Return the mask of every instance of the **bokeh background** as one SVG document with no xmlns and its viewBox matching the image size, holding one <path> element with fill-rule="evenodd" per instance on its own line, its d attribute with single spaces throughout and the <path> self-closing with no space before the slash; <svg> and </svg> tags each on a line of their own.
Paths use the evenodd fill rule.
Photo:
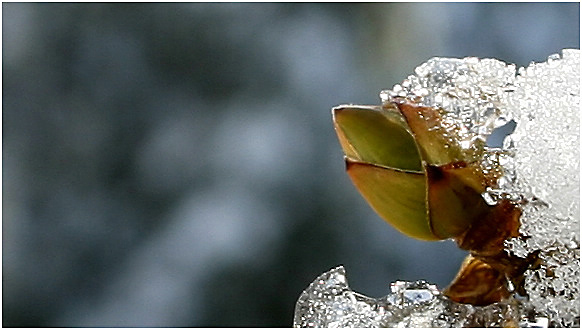
<svg viewBox="0 0 582 330">
<path fill-rule="evenodd" d="M 566 48 L 580 48 L 580 12 L 579 3 L 443 4 L 430 3 L 364 4 L 77 4 L 3 3 L 2 8 L 3 111 L 2 156 L 2 224 L 3 326 L 172 326 L 287 327 L 292 324 L 294 304 L 303 289 L 319 274 L 343 263 L 352 289 L 376 298 L 387 294 L 390 281 L 425 279 L 444 287 L 452 278 L 465 254 L 451 242 L 424 243 L 405 237 L 380 220 L 359 195 L 344 172 L 343 156 L 331 124 L 330 108 L 341 103 L 378 104 L 380 90 L 394 86 L 430 57 L 491 57 L 523 66 Z"/>
</svg>

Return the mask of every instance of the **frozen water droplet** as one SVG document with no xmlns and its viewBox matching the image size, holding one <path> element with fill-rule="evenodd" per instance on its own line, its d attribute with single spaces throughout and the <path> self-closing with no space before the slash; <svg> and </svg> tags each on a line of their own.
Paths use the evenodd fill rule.
<svg viewBox="0 0 582 330">
<path fill-rule="evenodd" d="M 428 95 L 429 93 L 429 91 L 425 88 L 421 88 L 417 90 L 415 90 L 413 91 L 414 95 L 418 97 L 424 97 Z"/>
<path fill-rule="evenodd" d="M 559 65 L 560 55 L 558 54 L 553 54 L 549 56 L 547 62 L 548 63 L 550 67 L 555 67 Z"/>
<path fill-rule="evenodd" d="M 389 102 L 390 98 L 390 91 L 388 90 L 382 90 L 379 95 L 382 102 L 382 103 L 386 103 Z"/>
<path fill-rule="evenodd" d="M 404 291 L 403 295 L 404 299 L 408 302 L 412 304 L 424 303 L 429 301 L 433 298 L 433 294 L 428 290 L 410 289 Z"/>
<path fill-rule="evenodd" d="M 548 318 L 544 317 L 536 317 L 534 321 L 532 322 L 525 322 L 525 324 L 521 327 L 532 328 L 548 328 L 549 324 L 549 322 Z"/>
<path fill-rule="evenodd" d="M 482 196 L 485 201 L 488 205 L 495 205 L 497 204 L 497 200 L 492 196 L 491 191 L 486 191 L 482 193 Z"/>
</svg>

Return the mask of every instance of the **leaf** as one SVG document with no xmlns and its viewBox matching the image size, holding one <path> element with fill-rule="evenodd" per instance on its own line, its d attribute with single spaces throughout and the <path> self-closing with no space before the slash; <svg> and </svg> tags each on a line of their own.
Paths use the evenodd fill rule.
<svg viewBox="0 0 582 330">
<path fill-rule="evenodd" d="M 404 119 L 395 108 L 385 108 L 365 106 L 340 106 L 332 109 L 334 125 L 341 145 L 346 155 L 350 158 L 369 163 L 403 170 L 422 171 L 418 149 Z"/>
<path fill-rule="evenodd" d="M 467 231 L 474 222 L 484 217 L 491 211 L 491 207 L 483 200 L 481 194 L 485 189 L 479 183 L 479 173 L 474 169 L 475 165 L 468 166 L 462 162 L 439 166 L 427 165 L 426 168 L 428 190 L 427 191 L 427 199 L 431 229 L 436 236 L 443 238 L 457 237 Z"/>
<path fill-rule="evenodd" d="M 438 240 L 443 238 L 434 235 L 429 225 L 426 206 L 426 179 L 424 173 L 399 170 L 362 162 L 346 157 L 346 163 L 347 171 L 353 182 L 365 199 L 380 216 L 398 230 L 407 235 L 422 240 Z"/>
</svg>

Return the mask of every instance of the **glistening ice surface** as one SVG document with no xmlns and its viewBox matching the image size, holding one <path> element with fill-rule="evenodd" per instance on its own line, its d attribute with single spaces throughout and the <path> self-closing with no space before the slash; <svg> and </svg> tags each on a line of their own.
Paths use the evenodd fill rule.
<svg viewBox="0 0 582 330">
<path fill-rule="evenodd" d="M 369 298 L 349 290 L 343 266 L 322 274 L 304 291 L 297 302 L 294 323 L 295 327 L 460 327 L 513 326 L 530 327 L 549 326 L 578 327 L 580 323 L 579 265 L 580 230 L 579 220 L 579 156 L 580 50 L 563 50 L 562 55 L 552 55 L 544 63 L 535 63 L 516 71 L 516 66 L 493 59 L 466 58 L 462 59 L 434 58 L 416 68 L 415 73 L 391 90 L 383 91 L 380 95 L 383 102 L 389 102 L 397 98 L 407 98 L 424 105 L 441 108 L 445 111 L 444 127 L 461 140 L 467 150 L 476 150 L 476 157 L 482 160 L 485 169 L 503 173 L 496 186 L 489 189 L 483 196 L 488 203 L 495 204 L 501 199 L 510 199 L 522 206 L 520 237 L 506 242 L 506 249 L 519 257 L 535 252 L 540 254 L 540 264 L 525 272 L 525 286 L 527 297 L 514 296 L 502 302 L 484 307 L 453 303 L 441 294 L 437 287 L 423 281 L 407 282 L 397 281 L 390 285 L 391 293 L 380 299 Z M 492 138 L 515 123 L 515 130 L 501 143 L 495 143 Z M 485 153 L 480 155 L 478 150 L 485 145 Z"/>
<path fill-rule="evenodd" d="M 465 327 L 505 327 L 526 326 L 530 327 L 547 326 L 547 318 L 536 318 L 520 317 L 520 302 L 516 300 L 502 302 L 483 307 L 477 307 L 465 304 L 454 303 L 440 293 L 437 287 L 424 281 L 407 282 L 398 280 L 390 285 L 390 292 L 387 296 L 376 299 L 370 298 L 350 290 L 343 265 L 319 276 L 301 295 L 296 304 L 294 327 Z"/>
</svg>

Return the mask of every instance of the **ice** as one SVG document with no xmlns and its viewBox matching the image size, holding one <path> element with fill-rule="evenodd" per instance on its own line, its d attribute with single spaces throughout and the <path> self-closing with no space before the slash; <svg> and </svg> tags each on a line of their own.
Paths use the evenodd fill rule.
<svg viewBox="0 0 582 330">
<path fill-rule="evenodd" d="M 341 266 L 323 274 L 314 281 L 303 293 L 298 300 L 296 306 L 296 311 L 294 323 L 295 327 L 382 327 L 381 320 L 386 312 L 373 302 L 373 300 L 351 291 L 348 286 L 344 268 Z"/>
<path fill-rule="evenodd" d="M 393 89 L 380 92 L 382 103 L 404 98 L 429 106 L 444 109 L 444 128 L 457 138 L 466 149 L 474 152 L 474 159 L 480 162 L 485 170 L 503 174 L 496 185 L 488 188 L 483 197 L 487 203 L 493 205 L 502 199 L 510 199 L 522 207 L 520 237 L 505 241 L 505 247 L 510 253 L 522 257 L 539 252 L 540 263 L 525 272 L 525 297 L 515 295 L 502 302 L 483 307 L 459 304 L 450 301 L 433 285 L 423 281 L 409 282 L 395 281 L 390 286 L 390 293 L 380 299 L 369 298 L 349 290 L 343 266 L 323 274 L 303 292 L 297 303 L 294 327 L 463 327 L 510 326 L 533 327 L 580 327 L 580 321 L 580 209 L 579 156 L 580 50 L 566 49 L 560 54 L 550 55 L 547 61 L 522 68 L 493 59 L 466 58 L 462 59 L 434 58 L 416 68 L 414 73 Z M 494 146 L 484 144 L 496 129 L 501 129 L 512 121 L 516 123 L 514 131 Z"/>
<path fill-rule="evenodd" d="M 483 307 L 478 307 L 453 302 L 440 293 L 437 287 L 424 281 L 409 282 L 397 281 L 391 284 L 390 293 L 386 296 L 378 299 L 370 298 L 352 291 L 347 284 L 344 266 L 340 266 L 321 275 L 302 293 L 296 304 L 294 322 L 293 327 L 321 328 L 384 327 L 507 327 L 515 326 L 532 327 L 547 322 L 547 318 L 541 317 L 534 318 L 520 315 L 521 302 L 517 300 L 505 301 Z"/>
</svg>

